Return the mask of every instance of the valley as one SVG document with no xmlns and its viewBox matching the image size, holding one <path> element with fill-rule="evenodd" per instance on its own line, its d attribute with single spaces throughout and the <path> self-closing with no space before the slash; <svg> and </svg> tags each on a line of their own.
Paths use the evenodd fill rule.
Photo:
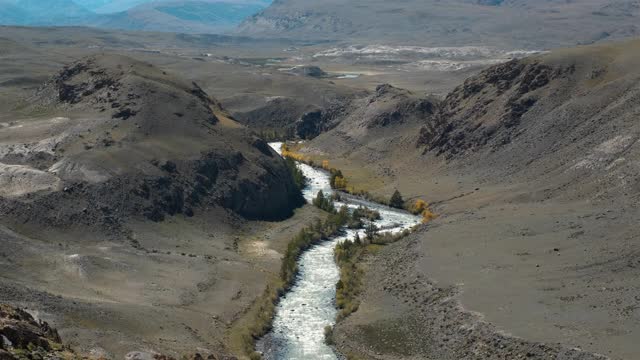
<svg viewBox="0 0 640 360">
<path fill-rule="evenodd" d="M 52 16 L 29 17 L 13 7 L 17 1 L 0 1 L 0 197 L 0 360 L 79 359 L 171 360 L 270 359 L 426 359 L 430 360 L 493 359 L 633 360 L 640 357 L 639 209 L 640 191 L 640 80 L 637 0 L 532 3 L 523 1 L 384 2 L 291 0 L 222 2 L 210 1 L 62 1 Z"/>
</svg>

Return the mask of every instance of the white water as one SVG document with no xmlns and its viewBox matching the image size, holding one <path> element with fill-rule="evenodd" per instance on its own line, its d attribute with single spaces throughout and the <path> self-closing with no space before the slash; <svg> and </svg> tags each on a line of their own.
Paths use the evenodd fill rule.
<svg viewBox="0 0 640 360">
<path fill-rule="evenodd" d="M 257 348 L 263 355 L 264 359 L 276 360 L 285 359 L 295 360 L 338 359 L 339 355 L 329 346 L 324 343 L 324 326 L 334 326 L 337 313 L 335 306 L 335 286 L 339 279 L 339 271 L 334 260 L 334 249 L 337 244 L 356 235 L 356 231 L 347 230 L 344 235 L 330 239 L 314 246 L 302 254 L 298 262 L 299 270 L 295 285 L 284 295 L 277 306 L 272 329 L 267 335 L 258 341 Z M 362 205 L 380 212 L 382 219 L 375 222 L 377 226 L 387 232 L 398 232 L 411 228 L 420 222 L 419 218 L 410 214 L 375 203 L 350 197 L 343 196 L 343 203 L 336 203 L 336 208 L 345 205 L 354 208 Z M 334 193 L 330 186 L 329 173 L 298 162 L 298 166 L 307 179 L 307 185 L 303 192 L 305 199 L 310 203 L 321 189 L 327 196 Z M 272 148 L 281 153 L 281 143 L 271 143 Z"/>
</svg>

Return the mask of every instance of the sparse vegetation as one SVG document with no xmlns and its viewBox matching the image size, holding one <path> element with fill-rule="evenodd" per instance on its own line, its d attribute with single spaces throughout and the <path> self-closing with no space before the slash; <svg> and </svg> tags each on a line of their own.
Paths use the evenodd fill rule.
<svg viewBox="0 0 640 360">
<path fill-rule="evenodd" d="M 307 157 L 293 150 L 287 143 L 282 143 L 281 153 L 283 157 L 298 161 L 305 163 L 311 163 L 310 159 Z"/>
<path fill-rule="evenodd" d="M 280 141 L 284 139 L 292 138 L 294 135 L 292 129 L 288 129 L 284 131 L 285 132 L 272 129 L 263 129 L 255 133 L 258 136 L 268 142 Z"/>
<path fill-rule="evenodd" d="M 385 245 L 393 243 L 398 241 L 402 238 L 410 234 L 411 232 L 410 230 L 406 230 L 398 233 L 393 233 L 385 232 L 376 234 L 371 240 L 371 244 L 380 245 Z"/>
<path fill-rule="evenodd" d="M 339 232 L 351 219 L 348 209 L 344 205 L 338 212 L 329 198 L 320 192 L 313 203 L 329 209 L 330 214 L 325 221 L 317 219 L 303 229 L 289 242 L 283 258 L 279 278 L 266 288 L 262 296 L 254 303 L 249 315 L 249 325 L 238 330 L 242 348 L 247 357 L 259 359 L 255 355 L 255 340 L 266 334 L 270 330 L 277 302 L 281 295 L 293 285 L 298 269 L 297 261 L 300 254 L 314 244 Z"/>
<path fill-rule="evenodd" d="M 374 196 L 365 190 L 359 189 L 349 184 L 347 177 L 343 174 L 341 170 L 331 167 L 329 160 L 322 160 L 320 167 L 330 173 L 330 184 L 333 189 L 339 190 L 356 196 L 360 196 L 364 198 L 378 203 L 387 204 L 387 200 Z M 310 158 L 296 151 L 295 147 L 285 143 L 283 143 L 282 150 L 282 154 L 284 157 L 305 163 L 311 166 L 318 166 Z"/>
<path fill-rule="evenodd" d="M 347 241 L 337 246 L 335 251 L 336 261 L 340 268 L 340 279 L 336 287 L 337 293 L 336 302 L 339 309 L 338 321 L 358 310 L 359 304 L 357 297 L 361 292 L 363 272 L 358 263 L 368 248 L 391 243 L 408 234 L 409 230 L 398 234 L 380 233 L 374 221 L 381 218 L 380 212 L 361 206 L 350 212 L 346 205 L 337 210 L 333 201 L 341 199 L 339 194 L 328 195 L 320 190 L 312 204 L 330 214 L 325 221 L 317 219 L 297 234 L 289 243 L 283 258 L 277 286 L 268 286 L 263 295 L 256 303 L 253 310 L 253 322 L 242 335 L 243 349 L 250 359 L 259 359 L 259 354 L 255 352 L 255 341 L 269 331 L 277 302 L 280 296 L 293 285 L 298 269 L 297 260 L 302 253 L 314 244 L 338 233 L 345 226 L 354 229 L 364 229 L 365 238 L 361 239 L 358 234 L 352 241 Z M 283 154 L 287 159 L 288 167 L 297 169 L 294 160 L 305 162 L 303 156 L 283 145 Z M 339 170 L 330 168 L 332 185 L 340 185 L 344 178 Z M 333 329 L 328 326 L 325 330 L 325 341 L 329 344 L 333 344 Z M 300 184 L 299 180 L 305 177 L 292 170 L 296 184 Z M 323 168 L 329 167 L 328 161 L 323 161 Z M 427 208 L 420 203 L 417 208 Z"/>
<path fill-rule="evenodd" d="M 348 240 L 336 246 L 335 253 L 335 258 L 340 270 L 340 279 L 336 285 L 336 304 L 339 310 L 337 317 L 338 321 L 358 310 L 359 302 L 357 298 L 361 291 L 363 271 L 358 263 L 366 248 L 362 242 L 357 243 L 353 241 Z"/>
<path fill-rule="evenodd" d="M 362 291 L 364 271 L 361 266 L 361 260 L 370 252 L 381 245 L 393 243 L 410 234 L 410 229 L 396 234 L 386 233 L 379 234 L 377 229 L 374 224 L 365 228 L 366 238 L 361 240 L 357 233 L 352 241 L 348 240 L 338 245 L 335 250 L 335 258 L 340 270 L 340 279 L 336 286 L 336 304 L 339 310 L 337 317 L 338 322 L 357 310 L 360 303 L 358 299 L 359 295 Z"/>
</svg>

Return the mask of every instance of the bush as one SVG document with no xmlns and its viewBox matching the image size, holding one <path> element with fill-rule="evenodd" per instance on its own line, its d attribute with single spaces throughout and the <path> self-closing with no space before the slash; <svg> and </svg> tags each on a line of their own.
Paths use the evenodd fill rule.
<svg viewBox="0 0 640 360">
<path fill-rule="evenodd" d="M 377 234 L 374 238 L 370 240 L 371 244 L 380 245 L 385 245 L 393 243 L 398 241 L 402 238 L 410 234 L 412 232 L 409 230 L 405 230 L 398 233 L 393 234 L 388 232 L 380 233 L 382 234 Z"/>
<path fill-rule="evenodd" d="M 421 214 L 426 210 L 429 208 L 429 204 L 424 201 L 425 200 L 419 199 L 418 198 L 408 210 L 414 215 Z"/>
<path fill-rule="evenodd" d="M 328 345 L 334 345 L 333 334 L 333 327 L 328 325 L 329 326 L 325 326 L 324 331 L 324 335 L 325 343 Z"/>
<path fill-rule="evenodd" d="M 365 228 L 365 233 L 366 239 L 370 241 L 374 239 L 378 234 L 378 230 L 377 226 L 373 223 L 371 221 Z"/>
<path fill-rule="evenodd" d="M 438 216 L 431 211 L 432 210 L 427 209 L 423 211 L 422 216 L 422 221 L 423 223 L 427 223 L 436 218 Z"/>
<path fill-rule="evenodd" d="M 360 219 L 365 218 L 371 221 L 380 220 L 381 216 L 379 212 L 375 210 L 372 210 L 363 206 L 360 206 L 353 211 L 352 216 L 354 218 Z"/>
</svg>

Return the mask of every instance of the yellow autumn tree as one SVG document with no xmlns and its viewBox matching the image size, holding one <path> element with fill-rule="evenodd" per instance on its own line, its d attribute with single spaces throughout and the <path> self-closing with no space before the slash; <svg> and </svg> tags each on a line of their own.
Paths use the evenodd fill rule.
<svg viewBox="0 0 640 360">
<path fill-rule="evenodd" d="M 438 216 L 431 211 L 432 210 L 427 209 L 422 212 L 422 222 L 426 224 L 427 223 L 431 221 L 437 217 Z"/>
<path fill-rule="evenodd" d="M 344 177 L 340 176 L 337 176 L 335 179 L 335 188 L 338 189 L 346 189 L 347 187 L 347 181 Z"/>
<path fill-rule="evenodd" d="M 423 200 L 421 199 L 417 199 L 410 208 L 409 210 L 414 214 L 421 214 L 426 210 L 429 208 L 429 204 Z"/>
<path fill-rule="evenodd" d="M 330 168 L 329 161 L 327 160 L 323 160 L 322 163 L 322 168 L 326 170 L 330 170 Z"/>
<path fill-rule="evenodd" d="M 308 158 L 305 156 L 292 150 L 287 144 L 283 144 L 281 150 L 282 156 L 286 158 L 290 158 L 297 161 L 304 162 L 308 162 Z"/>
</svg>

